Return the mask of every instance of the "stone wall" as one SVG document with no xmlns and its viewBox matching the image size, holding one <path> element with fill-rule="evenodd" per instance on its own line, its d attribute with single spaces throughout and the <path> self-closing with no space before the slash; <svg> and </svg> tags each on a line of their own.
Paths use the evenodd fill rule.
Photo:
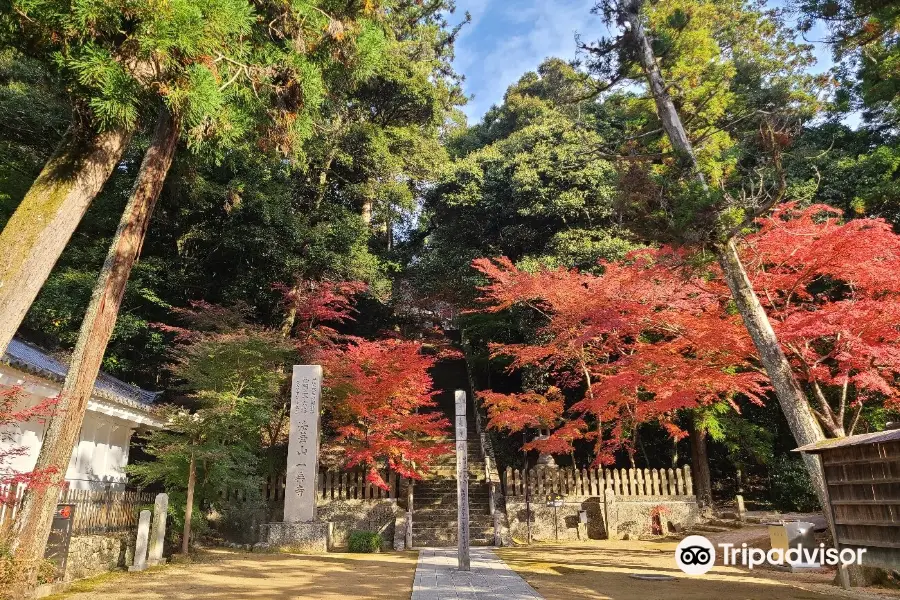
<svg viewBox="0 0 900 600">
<path fill-rule="evenodd" d="M 654 513 L 658 513 L 668 531 L 693 525 L 699 520 L 699 510 L 694 496 L 657 496 L 617 497 L 611 495 L 607 504 L 601 496 L 565 497 L 563 505 L 556 508 L 548 506 L 545 501 L 533 502 L 527 508 L 523 497 L 506 498 L 506 511 L 511 536 L 514 543 L 523 543 L 527 540 L 528 530 L 526 515 L 530 509 L 532 541 L 543 541 L 593 539 L 605 539 L 609 537 L 608 529 L 612 529 L 612 538 L 620 538 L 627 534 L 633 536 L 654 533 Z M 579 514 L 582 510 L 587 513 L 587 525 L 579 530 Z"/>
<path fill-rule="evenodd" d="M 587 512 L 588 520 L 586 531 L 581 532 L 589 539 L 606 539 L 606 524 L 602 499 L 587 497 L 582 498 L 566 497 L 564 505 L 556 508 L 547 506 L 545 502 L 531 502 L 528 507 L 523 497 L 506 498 L 506 511 L 512 543 L 525 543 L 528 538 L 527 514 L 530 509 L 531 531 L 532 541 L 579 540 L 579 512 L 583 510 Z"/>
<path fill-rule="evenodd" d="M 661 533 L 654 530 L 655 513 L 659 515 L 658 519 L 663 529 L 662 533 L 683 529 L 697 523 L 699 519 L 699 508 L 695 496 L 641 496 L 637 497 L 618 497 L 614 503 L 610 504 L 609 517 L 610 523 L 615 525 L 615 537 L 620 538 L 626 534 L 636 536 L 651 533 Z"/>
<path fill-rule="evenodd" d="M 73 536 L 70 541 L 64 577 L 65 581 L 85 578 L 100 574 L 116 568 L 124 567 L 132 562 L 134 550 L 134 534 L 119 534 L 95 535 L 85 535 Z"/>
<path fill-rule="evenodd" d="M 369 531 L 382 533 L 383 549 L 387 550 L 393 548 L 396 516 L 403 512 L 397 505 L 396 500 L 386 499 L 380 500 L 334 500 L 327 502 L 320 502 L 317 507 L 317 518 L 322 521 L 329 521 L 333 523 L 332 536 L 333 550 L 341 550 L 347 548 L 349 536 L 352 531 Z"/>
</svg>

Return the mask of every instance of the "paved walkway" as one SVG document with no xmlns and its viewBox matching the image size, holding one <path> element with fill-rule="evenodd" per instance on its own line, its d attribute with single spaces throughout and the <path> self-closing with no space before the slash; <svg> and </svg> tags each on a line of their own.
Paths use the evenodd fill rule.
<svg viewBox="0 0 900 600">
<path fill-rule="evenodd" d="M 457 572 L 458 561 L 456 548 L 425 548 L 420 551 L 414 582 L 412 600 L 543 600 L 540 595 L 489 548 L 478 547 L 470 549 L 471 572 Z"/>
</svg>

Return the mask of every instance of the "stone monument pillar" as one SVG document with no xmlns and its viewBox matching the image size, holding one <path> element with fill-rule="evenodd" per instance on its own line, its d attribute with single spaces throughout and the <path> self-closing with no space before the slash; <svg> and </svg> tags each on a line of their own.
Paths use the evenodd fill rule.
<svg viewBox="0 0 900 600">
<path fill-rule="evenodd" d="M 315 520 L 318 468 L 320 403 L 322 368 L 317 365 L 294 365 L 293 371 L 290 416 L 290 430 L 288 452 L 284 515 L 284 522 L 309 522 Z"/>
<path fill-rule="evenodd" d="M 148 541 L 150 529 L 151 517 L 151 511 L 147 510 L 140 511 L 133 564 L 128 571 L 144 571 L 147 567 Z"/>
<path fill-rule="evenodd" d="M 163 555 L 167 518 L 168 502 L 168 495 L 165 493 L 158 493 L 155 499 L 152 524 L 150 534 L 148 565 L 153 566 L 166 563 Z"/>
<path fill-rule="evenodd" d="M 294 365 L 293 370 L 290 413 L 290 425 L 285 490 L 283 522 L 266 524 L 267 545 L 298 551 L 313 552 L 327 552 L 329 548 L 328 523 L 316 520 L 317 481 L 320 432 L 320 401 L 322 377 L 322 368 L 318 365 Z"/>
<path fill-rule="evenodd" d="M 468 477 L 467 440 L 466 394 L 463 390 L 455 390 L 455 437 L 457 468 L 458 514 L 458 570 L 463 571 L 470 571 L 469 529 Z"/>
</svg>

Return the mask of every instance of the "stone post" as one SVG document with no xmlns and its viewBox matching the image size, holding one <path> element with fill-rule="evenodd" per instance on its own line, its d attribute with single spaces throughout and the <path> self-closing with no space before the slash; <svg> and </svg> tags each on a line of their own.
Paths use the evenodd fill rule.
<svg viewBox="0 0 900 600">
<path fill-rule="evenodd" d="M 129 567 L 129 571 L 144 571 L 147 567 L 148 540 L 150 531 L 151 515 L 151 511 L 147 510 L 140 511 L 133 565 Z"/>
<path fill-rule="evenodd" d="M 740 521 L 744 521 L 746 517 L 746 512 L 744 499 L 742 495 L 736 495 L 736 512 L 737 516 Z"/>
<path fill-rule="evenodd" d="M 405 544 L 407 549 L 413 549 L 413 513 L 414 491 L 414 480 L 410 478 L 407 478 L 407 491 L 407 512 L 405 536 Z"/>
<path fill-rule="evenodd" d="M 150 537 L 148 563 L 149 566 L 154 566 L 165 563 L 163 555 L 167 517 L 168 503 L 168 495 L 165 493 L 158 493 L 155 499 L 152 523 Z"/>
<path fill-rule="evenodd" d="M 468 476 L 467 445 L 466 394 L 463 390 L 455 390 L 455 437 L 457 468 L 458 514 L 458 567 L 460 571 L 470 571 L 469 534 Z"/>
<path fill-rule="evenodd" d="M 616 504 L 616 499 L 615 492 L 610 488 L 606 488 L 604 495 L 604 500 L 606 516 L 606 526 L 608 539 L 613 540 L 618 539 L 618 510 Z"/>
</svg>

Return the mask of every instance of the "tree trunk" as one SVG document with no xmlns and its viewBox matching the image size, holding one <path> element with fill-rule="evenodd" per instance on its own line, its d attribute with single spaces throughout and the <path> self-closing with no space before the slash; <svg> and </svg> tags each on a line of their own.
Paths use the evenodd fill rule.
<svg viewBox="0 0 900 600">
<path fill-rule="evenodd" d="M 167 111 L 163 110 L 160 115 L 151 145 L 147 151 L 129 200 L 96 285 L 82 325 L 69 370 L 57 404 L 57 414 L 50 418 L 35 469 L 54 471 L 57 484 L 62 481 L 76 442 L 109 339 L 112 333 L 131 270 L 140 252 L 155 204 L 172 161 L 178 139 L 178 128 Z M 47 490 L 39 491 L 28 490 L 17 518 L 17 535 L 13 545 L 17 558 L 26 561 L 38 559 L 43 555 L 56 503 L 56 485 Z"/>
<path fill-rule="evenodd" d="M 121 159 L 131 137 L 130 133 L 120 128 L 96 134 L 74 125 L 67 132 L 54 155 L 48 161 L 0 235 L 0 357 L 4 352 L 87 209 Z"/>
<path fill-rule="evenodd" d="M 697 426 L 697 416 L 691 414 L 690 429 L 691 463 L 697 500 L 701 509 L 712 506 L 711 478 L 707 445 L 707 432 Z"/>
<path fill-rule="evenodd" d="M 812 411 L 808 399 L 800 386 L 775 334 L 767 315 L 756 294 L 741 262 L 734 240 L 729 240 L 717 249 L 719 263 L 746 328 L 759 354 L 761 362 L 769 377 L 783 412 L 797 444 L 801 446 L 822 441 L 825 437 L 820 425 Z M 803 458 L 809 472 L 812 483 L 822 506 L 826 506 L 827 495 L 824 478 L 819 462 L 815 455 L 803 453 Z"/>
<path fill-rule="evenodd" d="M 182 548 L 182 554 L 189 555 L 191 528 L 191 523 L 193 507 L 193 502 L 196 479 L 196 458 L 192 451 L 190 460 L 188 484 L 187 489 L 185 512 L 185 519 L 183 531 Z"/>
<path fill-rule="evenodd" d="M 373 215 L 373 206 L 374 202 L 372 198 L 366 197 L 363 202 L 362 209 L 362 218 L 364 222 L 367 226 L 371 226 Z"/>
<path fill-rule="evenodd" d="M 823 440 L 824 435 L 811 410 L 808 399 L 799 385 L 741 262 L 733 239 L 727 239 L 716 248 L 719 262 L 739 312 L 760 356 L 760 360 L 769 377 L 796 442 L 801 446 Z M 676 153 L 706 190 L 706 180 L 698 169 L 696 157 L 681 120 L 668 92 L 640 18 L 641 0 L 623 0 L 622 17 L 630 26 L 630 35 L 635 44 L 638 58 L 648 81 L 662 125 Z M 827 495 L 822 471 L 818 461 L 814 455 L 803 454 L 804 461 L 821 504 L 825 506 Z"/>
</svg>

